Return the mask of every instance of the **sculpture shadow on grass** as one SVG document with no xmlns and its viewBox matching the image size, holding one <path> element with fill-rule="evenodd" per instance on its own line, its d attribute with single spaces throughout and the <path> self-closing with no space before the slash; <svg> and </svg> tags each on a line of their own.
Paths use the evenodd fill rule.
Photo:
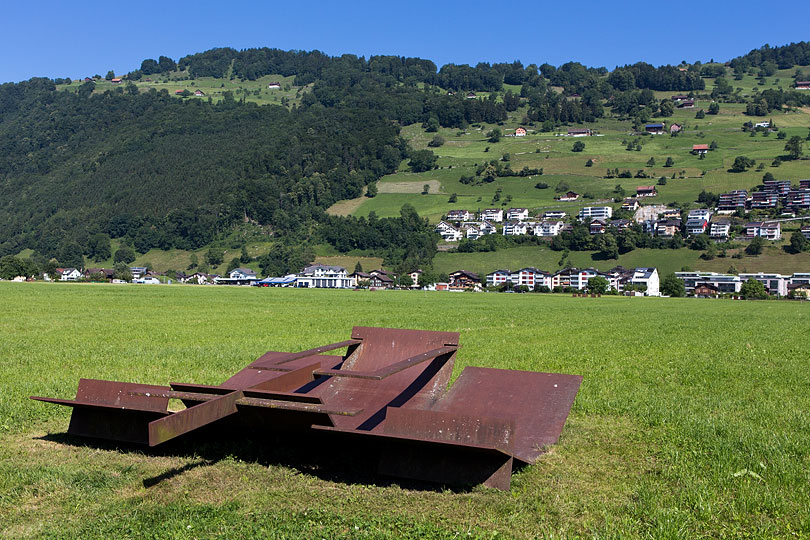
<svg viewBox="0 0 810 540">
<path fill-rule="evenodd" d="M 143 486 L 148 489 L 198 468 L 212 466 L 223 460 L 233 459 L 266 467 L 285 467 L 326 481 L 351 485 L 358 484 L 382 487 L 398 486 L 404 489 L 427 491 L 465 493 L 471 491 L 474 486 L 452 486 L 408 479 L 387 477 L 376 472 L 381 454 L 386 451 L 385 445 L 369 443 L 358 444 L 350 438 L 318 433 L 272 434 L 260 437 L 229 437 L 214 426 L 183 436 L 155 448 L 150 448 L 139 445 L 70 435 L 65 432 L 48 434 L 37 439 L 78 447 L 87 447 L 102 450 L 138 454 L 145 460 L 161 456 L 181 458 L 188 461 L 184 464 L 170 468 L 159 474 L 142 479 Z M 526 465 L 515 462 L 515 473 Z"/>
</svg>

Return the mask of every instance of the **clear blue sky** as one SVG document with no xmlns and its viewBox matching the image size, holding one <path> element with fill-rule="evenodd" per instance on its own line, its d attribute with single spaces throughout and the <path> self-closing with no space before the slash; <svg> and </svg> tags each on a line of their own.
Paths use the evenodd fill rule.
<svg viewBox="0 0 810 540">
<path fill-rule="evenodd" d="M 634 0 L 606 3 L 590 1 L 422 1 L 391 2 L 381 1 L 234 2 L 201 0 L 120 2 L 91 0 L 75 2 L 46 0 L 38 2 L 9 2 L 2 11 L 0 82 L 17 81 L 35 76 L 72 77 L 106 73 L 111 68 L 119 75 L 138 68 L 143 59 L 166 55 L 176 60 L 185 55 L 219 46 L 317 50 L 333 55 L 348 53 L 360 55 L 385 54 L 423 57 L 441 64 L 521 60 L 526 65 L 548 63 L 557 65 L 573 59 L 590 66 L 610 67 L 642 60 L 656 65 L 683 61 L 727 60 L 767 43 L 774 45 L 810 39 L 808 0 L 790 0 L 766 3 L 747 0 L 703 2 L 642 2 Z"/>
</svg>

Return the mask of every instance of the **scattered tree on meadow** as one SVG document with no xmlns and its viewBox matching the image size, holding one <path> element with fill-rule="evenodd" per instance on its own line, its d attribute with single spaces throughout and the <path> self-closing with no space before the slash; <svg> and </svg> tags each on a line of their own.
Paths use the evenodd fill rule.
<svg viewBox="0 0 810 540">
<path fill-rule="evenodd" d="M 755 160 L 752 159 L 745 156 L 737 156 L 734 161 L 731 168 L 731 172 L 743 172 L 749 168 L 755 166 Z"/>
<path fill-rule="evenodd" d="M 791 159 L 795 160 L 802 156 L 802 147 L 803 143 L 802 139 L 798 136 L 792 136 L 785 145 L 784 150 L 788 152 Z"/>
<path fill-rule="evenodd" d="M 213 267 L 218 266 L 223 262 L 224 258 L 224 254 L 223 250 L 210 247 L 206 254 L 206 260 L 209 265 Z"/>
<path fill-rule="evenodd" d="M 808 241 L 800 231 L 796 231 L 791 234 L 790 240 L 790 250 L 795 254 L 799 253 L 805 250 L 808 245 Z"/>
<path fill-rule="evenodd" d="M 412 171 L 417 173 L 432 170 L 434 167 L 438 158 L 431 150 L 419 150 L 411 153 L 410 160 L 408 164 Z"/>
<path fill-rule="evenodd" d="M 427 146 L 432 148 L 441 146 L 445 143 L 445 139 L 440 135 L 436 134 L 428 144 Z"/>
<path fill-rule="evenodd" d="M 672 273 L 665 276 L 661 282 L 660 289 L 662 294 L 671 297 L 681 297 L 685 296 L 685 286 L 683 280 L 679 279 L 674 273 Z"/>
<path fill-rule="evenodd" d="M 764 285 L 759 281 L 753 278 L 750 278 L 742 284 L 740 292 L 743 298 L 748 299 L 768 299 L 768 294 Z"/>
<path fill-rule="evenodd" d="M 756 256 L 761 254 L 763 250 L 764 246 L 764 241 L 762 237 L 757 236 L 753 238 L 745 249 L 745 253 L 751 256 Z"/>
<path fill-rule="evenodd" d="M 120 263 L 129 264 L 135 261 L 136 255 L 133 249 L 123 244 L 115 253 L 114 258 L 114 263 Z"/>
<path fill-rule="evenodd" d="M 604 294 L 607 292 L 609 285 L 608 280 L 601 276 L 596 276 L 589 279 L 587 285 L 587 289 L 590 293 L 595 294 Z"/>
</svg>

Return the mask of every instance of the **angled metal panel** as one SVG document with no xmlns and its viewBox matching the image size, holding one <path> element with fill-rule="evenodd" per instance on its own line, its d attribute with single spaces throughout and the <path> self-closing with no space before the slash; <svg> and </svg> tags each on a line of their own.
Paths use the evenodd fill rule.
<svg viewBox="0 0 810 540">
<path fill-rule="evenodd" d="M 237 413 L 236 401 L 243 397 L 241 391 L 234 391 L 178 412 L 166 417 L 150 422 L 148 427 L 149 437 L 149 446 L 154 446 L 233 414 Z"/>
<path fill-rule="evenodd" d="M 544 451 L 545 446 L 555 443 L 559 437 L 582 380 L 582 376 L 474 367 L 467 367 L 442 399 L 430 410 L 513 419 L 515 426 L 513 455 L 526 463 L 533 463 Z"/>
</svg>

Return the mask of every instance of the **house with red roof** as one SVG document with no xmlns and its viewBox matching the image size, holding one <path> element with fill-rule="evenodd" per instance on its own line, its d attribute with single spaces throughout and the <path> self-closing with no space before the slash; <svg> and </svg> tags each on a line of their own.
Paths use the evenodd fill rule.
<svg viewBox="0 0 810 540">
<path fill-rule="evenodd" d="M 707 144 L 697 144 L 692 146 L 692 153 L 698 155 L 707 153 L 709 149 L 709 145 Z"/>
</svg>

